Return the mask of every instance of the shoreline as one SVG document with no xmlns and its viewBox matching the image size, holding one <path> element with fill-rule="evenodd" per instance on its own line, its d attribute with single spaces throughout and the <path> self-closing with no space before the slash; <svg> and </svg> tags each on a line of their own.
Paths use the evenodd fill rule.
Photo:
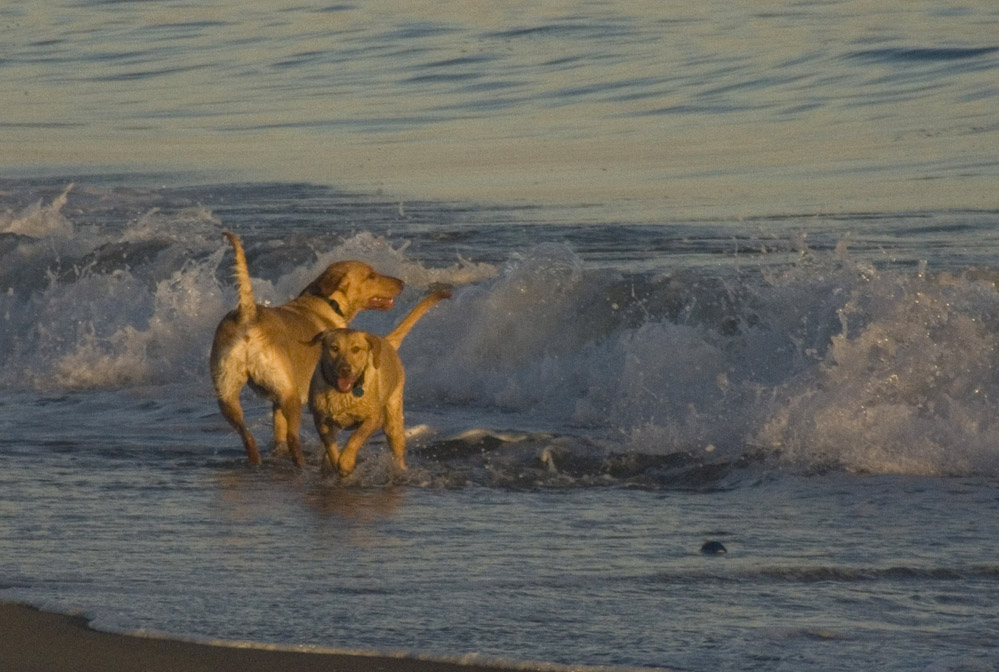
<svg viewBox="0 0 999 672">
<path fill-rule="evenodd" d="M 470 663 L 376 654 L 281 650 L 195 642 L 159 637 L 108 633 L 92 629 L 86 617 L 55 614 L 20 603 L 0 602 L 0 668 L 14 672 L 124 672 L 141 669 L 145 672 L 273 672 L 316 672 L 322 670 L 341 672 L 497 672 L 515 669 L 548 669 L 547 665 L 502 666 L 489 663 Z"/>
</svg>

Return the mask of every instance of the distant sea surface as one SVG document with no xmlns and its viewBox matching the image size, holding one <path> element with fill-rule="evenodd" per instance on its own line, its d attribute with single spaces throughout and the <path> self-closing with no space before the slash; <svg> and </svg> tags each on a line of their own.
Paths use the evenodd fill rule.
<svg viewBox="0 0 999 672">
<path fill-rule="evenodd" d="M 0 597 L 89 616 L 100 629 L 256 645 L 389 652 L 473 661 L 688 670 L 997 670 L 999 619 L 999 348 L 999 6 L 992 2 L 711 2 L 299 3 L 58 0 L 0 6 Z M 213 329 L 236 301 L 225 229 L 242 235 L 258 301 L 286 302 L 336 259 L 361 259 L 407 283 L 394 312 L 361 314 L 354 326 L 384 334 L 436 282 L 456 290 L 415 327 L 400 351 L 407 370 L 408 473 L 393 473 L 382 438 L 370 440 L 350 480 L 320 474 L 320 445 L 308 419 L 302 429 L 309 465 L 300 471 L 265 447 L 265 465 L 249 468 L 238 438 L 218 413 L 206 367 Z M 266 405 L 246 392 L 251 428 L 264 445 L 270 430 Z M 701 553 L 710 540 L 728 553 Z"/>
<path fill-rule="evenodd" d="M 226 174 L 236 179 L 295 180 L 422 199 L 480 198 L 603 205 L 612 213 L 662 222 L 673 217 L 996 207 L 999 136 L 999 7 L 989 0 L 955 3 L 921 0 L 885 5 L 858 0 L 745 3 L 717 1 L 588 1 L 468 3 L 459 7 L 434 1 L 332 3 L 307 0 L 285 8 L 263 0 L 228 2 L 59 0 L 43 3 L 7 3 L 0 10 L 1 171 L 69 169 L 76 172 L 113 166 Z"/>
</svg>

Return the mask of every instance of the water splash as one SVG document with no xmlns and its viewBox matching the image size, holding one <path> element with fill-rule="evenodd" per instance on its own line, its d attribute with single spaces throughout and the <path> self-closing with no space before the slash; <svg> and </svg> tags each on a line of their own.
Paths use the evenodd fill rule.
<svg viewBox="0 0 999 672">
<path fill-rule="evenodd" d="M 20 235 L 35 239 L 53 236 L 65 236 L 72 235 L 73 229 L 72 223 L 61 213 L 67 202 L 69 194 L 75 186 L 71 184 L 66 187 L 64 191 L 49 204 L 45 205 L 42 199 L 16 213 L 0 213 L 0 234 L 7 233 Z"/>
<path fill-rule="evenodd" d="M 412 332 L 401 352 L 407 368 L 407 406 L 435 410 L 445 435 L 473 427 L 559 437 L 559 444 L 533 445 L 519 465 L 564 478 L 571 471 L 600 481 L 603 461 L 613 454 L 661 458 L 680 455 L 699 466 L 754 463 L 761 454 L 793 468 L 929 474 L 999 473 L 999 434 L 994 417 L 999 365 L 994 335 L 999 329 L 999 295 L 990 269 L 880 268 L 839 244 L 826 251 L 809 250 L 804 237 L 771 246 L 780 251 L 741 261 L 739 265 L 650 272 L 591 267 L 567 244 L 547 243 L 511 250 L 505 263 L 470 262 L 456 254 L 453 263 L 427 263 L 412 254 L 405 239 L 362 232 L 331 240 L 328 236 L 246 237 L 255 291 L 260 302 L 284 303 L 335 259 L 360 258 L 408 283 L 397 311 L 359 316 L 357 326 L 385 333 L 433 282 L 456 285 L 455 299 L 441 304 Z M 205 207 L 149 208 L 117 227 L 82 227 L 63 216 L 68 189 L 51 202 L 17 213 L 16 221 L 57 221 L 42 239 L 11 232 L 3 234 L 0 306 L 0 382 L 11 388 L 83 390 L 125 386 L 177 384 L 206 392 L 205 363 L 215 324 L 235 304 L 230 249 L 220 236 L 225 224 Z M 596 445 L 599 456 L 582 459 Z"/>
</svg>

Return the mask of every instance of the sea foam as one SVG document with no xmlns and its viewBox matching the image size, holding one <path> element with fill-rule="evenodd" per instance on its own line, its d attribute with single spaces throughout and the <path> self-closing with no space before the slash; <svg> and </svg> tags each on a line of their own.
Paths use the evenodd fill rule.
<svg viewBox="0 0 999 672">
<path fill-rule="evenodd" d="M 999 295 L 988 272 L 934 274 L 925 269 L 882 268 L 850 255 L 845 244 L 827 252 L 810 251 L 801 239 L 787 244 L 797 258 L 773 263 L 765 255 L 737 267 L 649 272 L 589 267 L 569 244 L 546 243 L 515 248 L 501 264 L 468 261 L 456 253 L 454 262 L 430 264 L 411 254 L 406 238 L 362 231 L 341 236 L 248 237 L 246 241 L 254 290 L 259 302 L 277 304 L 292 298 L 328 264 L 344 258 L 358 258 L 408 283 L 395 312 L 361 314 L 355 326 L 384 334 L 436 282 L 456 287 L 453 300 L 441 303 L 412 331 L 401 351 L 408 370 L 407 406 L 453 417 L 506 418 L 491 431 L 510 429 L 577 437 L 580 446 L 597 440 L 610 452 L 656 455 L 686 454 L 722 463 L 760 452 L 786 464 L 880 472 L 948 474 L 999 473 L 999 435 L 993 413 L 999 369 L 994 335 L 999 329 Z M 53 198 L 5 215 L 0 280 L 0 380 L 9 387 L 76 391 L 127 386 L 183 385 L 210 396 L 205 363 L 216 323 L 235 303 L 230 250 L 221 233 L 226 226 L 211 209 L 194 204 L 170 210 L 148 208 L 119 227 L 87 225 L 64 215 L 69 189 Z M 444 433 L 462 429 L 445 421 Z"/>
</svg>

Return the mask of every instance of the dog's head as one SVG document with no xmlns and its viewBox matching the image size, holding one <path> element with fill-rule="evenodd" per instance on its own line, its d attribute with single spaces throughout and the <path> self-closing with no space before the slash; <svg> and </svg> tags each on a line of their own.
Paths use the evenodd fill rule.
<svg viewBox="0 0 999 672">
<path fill-rule="evenodd" d="M 377 273 L 370 265 L 357 261 L 343 261 L 332 264 L 314 281 L 302 291 L 301 295 L 314 295 L 336 303 L 342 315 L 348 322 L 361 311 L 370 309 L 386 311 L 394 307 L 394 298 L 402 291 L 404 283 L 399 279 Z"/>
<path fill-rule="evenodd" d="M 317 335 L 313 341 L 321 344 L 322 350 L 319 364 L 320 372 L 326 383 L 341 393 L 352 392 L 362 379 L 368 367 L 375 368 L 380 367 L 381 341 L 371 333 L 349 329 L 329 329 Z"/>
</svg>

